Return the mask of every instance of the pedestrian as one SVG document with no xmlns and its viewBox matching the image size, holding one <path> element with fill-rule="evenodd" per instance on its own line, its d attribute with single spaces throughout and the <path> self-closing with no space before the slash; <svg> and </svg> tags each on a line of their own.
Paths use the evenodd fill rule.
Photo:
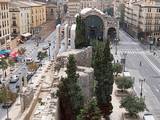
<svg viewBox="0 0 160 120">
<path fill-rule="evenodd" d="M 141 60 L 139 64 L 141 67 L 142 65 Z"/>
<path fill-rule="evenodd" d="M 152 54 L 156 56 L 156 52 L 155 52 Z"/>
</svg>

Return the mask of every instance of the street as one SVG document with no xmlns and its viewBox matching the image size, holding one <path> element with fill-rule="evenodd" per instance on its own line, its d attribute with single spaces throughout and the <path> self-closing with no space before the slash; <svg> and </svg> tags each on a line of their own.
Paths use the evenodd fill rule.
<svg viewBox="0 0 160 120">
<path fill-rule="evenodd" d="M 124 58 L 123 53 L 127 53 L 126 60 L 126 66 L 125 70 L 130 72 L 133 78 L 134 77 L 135 78 L 134 87 L 134 89 L 138 96 L 140 96 L 140 84 L 139 80 L 141 79 L 145 79 L 145 83 L 143 85 L 143 97 L 145 98 L 145 102 L 147 106 L 147 108 L 154 116 L 156 120 L 160 120 L 160 64 L 159 59 L 160 61 L 160 55 L 153 55 L 153 52 L 150 51 L 148 47 L 148 46 L 142 47 L 141 43 L 131 37 L 126 33 L 125 32 L 120 30 L 119 34 L 120 40 L 120 41 L 117 47 L 118 48 L 117 55 L 115 55 L 115 50 L 116 46 L 114 44 L 112 47 L 112 52 L 116 61 L 119 60 L 119 62 L 121 58 Z M 160 51 L 156 51 L 157 54 Z M 141 65 L 140 67 L 140 63 L 141 61 Z"/>
<path fill-rule="evenodd" d="M 43 50 L 41 49 L 45 46 L 48 46 L 48 42 L 50 41 L 51 42 L 51 46 L 50 46 L 51 47 L 47 50 L 49 54 L 49 49 L 50 49 L 50 58 L 53 58 L 54 54 L 53 55 L 54 51 L 53 52 L 54 48 L 54 42 L 56 38 L 55 39 L 56 35 L 55 37 L 55 31 L 51 33 L 45 40 L 46 41 L 41 42 L 37 48 L 36 43 L 31 40 L 29 40 L 23 44 L 18 47 L 24 47 L 26 48 L 25 57 L 26 58 L 32 58 L 33 60 L 37 60 L 37 55 L 38 51 Z M 15 75 L 19 75 L 19 78 L 26 74 L 27 70 L 25 63 L 21 63 L 18 67 L 19 68 L 16 68 L 12 74 L 7 77 L 8 80 L 11 77 L 9 76 Z M 3 120 L 7 113 L 7 110 L 2 108 L 0 105 L 0 120 Z M 19 84 L 19 81 L 15 82 L 17 83 L 11 83 L 13 84 L 7 83 L 9 84 L 9 88 L 10 88 L 12 92 L 16 92 L 17 90 L 16 85 Z M 13 108 L 12 107 L 8 109 L 10 110 L 9 111 Z M 48 60 L 49 58 L 49 57 L 47 58 Z M 12 106 L 14 106 L 13 104 Z"/>
</svg>

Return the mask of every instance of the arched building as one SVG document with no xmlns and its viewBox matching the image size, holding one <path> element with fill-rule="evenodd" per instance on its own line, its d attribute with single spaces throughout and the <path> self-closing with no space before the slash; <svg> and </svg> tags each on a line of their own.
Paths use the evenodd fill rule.
<svg viewBox="0 0 160 120">
<path fill-rule="evenodd" d="M 117 37 L 116 34 L 118 30 L 118 25 L 116 20 L 110 16 L 109 16 L 105 14 L 101 11 L 95 8 L 86 8 L 82 10 L 81 10 L 80 14 L 85 23 L 86 37 L 86 39 L 91 39 L 89 38 L 93 39 L 106 40 L 108 38 L 115 38 Z"/>
</svg>

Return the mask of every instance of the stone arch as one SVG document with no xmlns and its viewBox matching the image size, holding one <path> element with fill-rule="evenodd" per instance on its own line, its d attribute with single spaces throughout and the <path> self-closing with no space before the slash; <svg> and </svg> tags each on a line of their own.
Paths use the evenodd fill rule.
<svg viewBox="0 0 160 120">
<path fill-rule="evenodd" d="M 103 40 L 106 40 L 107 39 L 108 29 L 111 27 L 115 28 L 117 32 L 118 28 L 117 30 L 117 21 L 113 18 L 112 17 L 105 14 L 101 11 L 95 8 L 86 8 L 84 9 L 80 12 L 80 14 L 82 18 L 83 19 L 87 18 L 89 16 L 96 16 L 102 20 L 103 22 Z"/>
<path fill-rule="evenodd" d="M 103 33 L 104 25 L 103 20 L 98 16 L 94 15 L 91 15 L 87 16 L 84 20 L 85 24 L 86 38 L 89 39 L 97 39 L 102 41 L 103 39 Z"/>
</svg>

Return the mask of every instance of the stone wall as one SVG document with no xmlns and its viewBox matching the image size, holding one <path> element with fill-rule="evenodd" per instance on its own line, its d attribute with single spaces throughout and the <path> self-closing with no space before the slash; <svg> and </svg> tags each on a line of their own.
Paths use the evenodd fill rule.
<svg viewBox="0 0 160 120">
<path fill-rule="evenodd" d="M 59 71 L 58 76 L 60 81 L 61 77 L 67 77 L 66 72 L 65 74 L 66 69 L 66 65 L 68 61 L 68 59 L 67 59 L 70 54 L 72 54 L 74 55 L 77 62 L 77 72 L 79 75 L 78 83 L 80 86 L 82 90 L 82 94 L 84 95 L 85 102 L 89 102 L 87 101 L 93 96 L 94 84 L 94 71 L 92 67 L 91 68 L 92 52 L 92 47 L 86 47 L 88 48 L 80 49 L 81 50 L 74 49 L 70 51 L 66 52 L 63 53 L 58 55 L 56 62 L 57 66 L 59 66 L 59 70 L 57 71 Z"/>
<path fill-rule="evenodd" d="M 77 66 L 82 66 L 91 67 L 91 64 L 92 60 L 91 62 L 92 58 L 92 48 L 90 45 L 89 47 L 82 49 L 73 49 L 69 51 L 58 54 L 56 61 L 57 63 L 61 63 L 62 66 L 66 65 L 68 56 L 71 54 L 73 54 L 76 60 Z"/>
</svg>

